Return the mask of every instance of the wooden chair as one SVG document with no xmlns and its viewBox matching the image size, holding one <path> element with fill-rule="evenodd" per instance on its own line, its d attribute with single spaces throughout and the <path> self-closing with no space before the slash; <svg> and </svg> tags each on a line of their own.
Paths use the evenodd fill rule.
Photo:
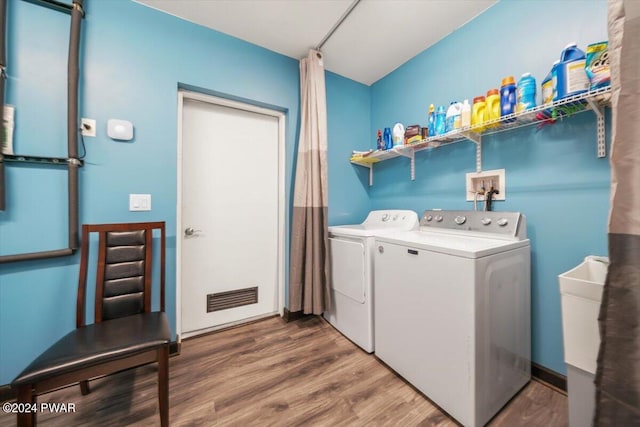
<svg viewBox="0 0 640 427">
<path fill-rule="evenodd" d="M 158 362 L 158 392 L 161 426 L 168 426 L 169 411 L 168 392 L 168 364 L 170 333 L 169 323 L 165 312 L 165 222 L 149 222 L 147 223 L 83 225 L 82 230 L 81 256 L 77 298 L 76 329 L 60 339 L 37 358 L 13 380 L 12 387 L 18 391 L 18 403 L 36 404 L 36 396 L 75 383 L 80 383 L 82 394 L 89 393 L 88 380 L 152 362 Z M 84 320 L 86 287 L 89 259 L 90 233 L 99 233 L 96 279 L 95 316 L 93 324 L 87 325 Z M 154 229 L 160 229 L 160 312 L 151 312 L 151 286 L 153 234 Z M 36 412 L 18 413 L 18 426 L 33 426 L 36 422 Z"/>
</svg>

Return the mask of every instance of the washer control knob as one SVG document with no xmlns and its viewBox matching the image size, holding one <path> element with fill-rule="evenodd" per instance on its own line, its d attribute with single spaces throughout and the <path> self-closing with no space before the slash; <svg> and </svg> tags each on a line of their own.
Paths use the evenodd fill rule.
<svg viewBox="0 0 640 427">
<path fill-rule="evenodd" d="M 424 218 L 429 222 L 432 221 L 433 217 L 432 215 L 428 215 Z"/>
<path fill-rule="evenodd" d="M 455 217 L 454 222 L 459 225 L 461 225 L 465 223 L 466 221 L 466 217 L 464 216 L 460 216 L 460 215 Z"/>
<path fill-rule="evenodd" d="M 380 254 L 383 254 L 384 252 L 384 247 L 382 246 L 378 246 L 378 250 Z"/>
<path fill-rule="evenodd" d="M 384 222 L 388 221 L 390 217 L 389 214 L 385 213 L 384 215 L 383 213 L 381 220 Z"/>
<path fill-rule="evenodd" d="M 490 218 L 486 217 L 485 217 L 481 219 L 481 223 L 486 226 L 490 225 L 492 221 Z"/>
<path fill-rule="evenodd" d="M 392 219 L 394 220 L 392 221 L 396 221 L 398 219 L 398 215 L 394 215 Z"/>
<path fill-rule="evenodd" d="M 502 227 L 506 226 L 508 224 L 508 220 L 505 218 L 500 218 L 499 220 L 498 218 L 497 224 Z"/>
<path fill-rule="evenodd" d="M 442 222 L 443 220 L 443 216 L 439 215 L 436 215 L 435 218 L 436 222 Z"/>
</svg>

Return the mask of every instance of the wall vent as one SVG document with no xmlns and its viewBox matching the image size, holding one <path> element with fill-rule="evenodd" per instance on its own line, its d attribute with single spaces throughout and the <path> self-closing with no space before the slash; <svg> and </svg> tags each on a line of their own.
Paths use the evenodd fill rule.
<svg viewBox="0 0 640 427">
<path fill-rule="evenodd" d="M 211 294 L 207 294 L 207 312 L 213 312 L 256 303 L 258 302 L 258 287 L 250 287 L 252 288 L 247 288 L 223 292 Z"/>
</svg>

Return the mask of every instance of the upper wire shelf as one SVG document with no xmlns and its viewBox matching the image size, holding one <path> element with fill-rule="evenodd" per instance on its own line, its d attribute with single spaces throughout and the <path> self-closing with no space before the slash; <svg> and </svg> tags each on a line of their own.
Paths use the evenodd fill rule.
<svg viewBox="0 0 640 427">
<path fill-rule="evenodd" d="M 610 106 L 611 98 L 611 86 L 561 99 L 546 105 L 541 105 L 529 110 L 511 114 L 487 121 L 482 124 L 455 130 L 442 135 L 433 136 L 411 144 L 400 146 L 387 150 L 377 150 L 350 158 L 352 163 L 371 168 L 371 164 L 401 156 L 408 157 L 407 152 L 436 148 L 443 145 L 466 140 L 471 140 L 477 143 L 481 142 L 481 137 L 519 128 L 537 124 L 553 123 L 576 114 L 591 110 L 595 111 L 598 117 L 598 156 L 603 158 L 606 154 L 604 148 L 604 119 L 602 113 L 602 107 Z"/>
</svg>

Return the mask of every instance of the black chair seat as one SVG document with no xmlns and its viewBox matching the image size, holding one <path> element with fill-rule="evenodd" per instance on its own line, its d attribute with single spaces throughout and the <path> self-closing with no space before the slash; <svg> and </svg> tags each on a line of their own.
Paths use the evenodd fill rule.
<svg viewBox="0 0 640 427">
<path fill-rule="evenodd" d="M 164 312 L 149 312 L 106 321 L 84 326 L 72 331 L 60 339 L 37 358 L 14 379 L 11 385 L 15 387 L 25 384 L 33 384 L 51 377 L 123 358 L 168 344 L 170 340 L 170 329 L 168 319 Z"/>
</svg>

